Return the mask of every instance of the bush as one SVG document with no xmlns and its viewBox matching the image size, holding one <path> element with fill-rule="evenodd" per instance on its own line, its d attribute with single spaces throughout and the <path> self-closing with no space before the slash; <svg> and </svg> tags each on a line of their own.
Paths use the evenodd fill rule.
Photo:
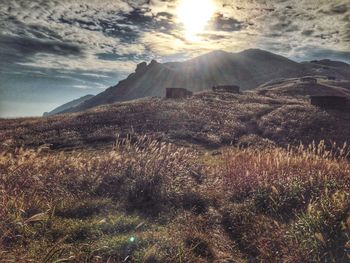
<svg viewBox="0 0 350 263">
<path fill-rule="evenodd" d="M 182 197 L 182 202 L 184 209 L 189 210 L 198 215 L 199 214 L 203 214 L 207 211 L 209 204 L 207 199 L 200 194 L 196 192 L 186 192 Z"/>
</svg>

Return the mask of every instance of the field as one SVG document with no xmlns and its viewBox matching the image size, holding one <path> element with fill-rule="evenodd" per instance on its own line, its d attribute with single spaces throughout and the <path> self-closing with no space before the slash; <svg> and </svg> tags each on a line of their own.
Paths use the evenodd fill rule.
<svg viewBox="0 0 350 263">
<path fill-rule="evenodd" d="M 0 262 L 284 262 L 289 263 L 322 262 L 348 262 L 350 247 L 350 200 L 349 196 L 350 178 L 349 147 L 345 142 L 349 137 L 349 113 L 323 110 L 310 105 L 305 97 L 267 96 L 258 93 L 226 94 L 208 92 L 197 94 L 192 98 L 177 101 L 152 98 L 100 107 L 87 112 L 42 118 L 31 118 L 0 121 Z"/>
<path fill-rule="evenodd" d="M 346 253 L 344 249 L 349 239 L 350 229 L 350 204 L 349 200 L 350 168 L 345 151 L 326 151 L 323 143 L 305 148 L 300 146 L 287 149 L 277 148 L 262 149 L 227 147 L 220 152 L 200 152 L 141 137 L 133 143 L 129 140 L 120 140 L 113 149 L 96 151 L 48 152 L 43 148 L 31 150 L 2 151 L 0 159 L 1 210 L 0 217 L 0 256 L 3 262 L 346 262 Z"/>
</svg>

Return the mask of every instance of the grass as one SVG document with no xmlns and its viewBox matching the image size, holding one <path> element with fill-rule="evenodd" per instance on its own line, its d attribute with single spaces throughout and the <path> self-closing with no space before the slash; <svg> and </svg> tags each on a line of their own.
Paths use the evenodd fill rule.
<svg viewBox="0 0 350 263">
<path fill-rule="evenodd" d="M 23 147 L 36 149 L 41 146 L 43 151 L 75 149 L 80 148 L 101 148 L 112 147 L 116 139 L 116 134 L 123 138 L 130 134 L 135 137 L 143 135 L 151 136 L 155 139 L 187 146 L 197 145 L 208 148 L 216 148 L 231 145 L 274 144 L 284 147 L 288 144 L 297 145 L 301 142 L 306 145 L 326 138 L 328 143 L 335 140 L 339 145 L 350 137 L 350 112 L 326 111 L 311 105 L 305 96 L 283 96 L 272 93 L 267 96 L 259 95 L 259 91 L 239 94 L 204 92 L 195 95 L 191 98 L 182 100 L 168 100 L 157 98 L 147 98 L 135 101 L 102 106 L 82 113 L 70 114 L 41 118 L 27 118 L 11 120 L 0 120 L 0 148 L 5 150 Z"/>
<path fill-rule="evenodd" d="M 324 142 L 316 145 L 281 148 L 273 145 L 266 147 L 225 147 L 215 154 L 186 149 L 144 136 L 131 139 L 120 139 L 114 148 L 94 151 L 83 149 L 70 152 L 47 152 L 42 149 L 27 149 L 3 150 L 0 155 L 0 259 L 4 262 L 252 262 L 253 258 L 256 262 L 347 262 L 347 255 L 344 249 L 350 239 L 350 169 L 347 146 L 327 148 Z"/>
</svg>

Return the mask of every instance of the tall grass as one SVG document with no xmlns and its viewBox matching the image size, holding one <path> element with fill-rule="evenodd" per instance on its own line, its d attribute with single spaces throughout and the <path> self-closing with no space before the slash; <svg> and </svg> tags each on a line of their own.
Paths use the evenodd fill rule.
<svg viewBox="0 0 350 263">
<path fill-rule="evenodd" d="M 350 238 L 350 168 L 347 146 L 327 148 L 324 143 L 282 149 L 274 146 L 260 149 L 228 147 L 219 155 L 204 154 L 143 136 L 117 140 L 112 150 L 81 150 L 70 152 L 48 152 L 44 147 L 36 150 L 21 149 L 2 151 L 0 157 L 0 261 L 17 262 L 228 262 L 248 262 L 252 260 L 259 262 L 346 262 L 347 254 L 344 249 Z"/>
<path fill-rule="evenodd" d="M 308 146 L 291 147 L 287 149 L 271 148 L 261 150 L 251 149 L 239 149 L 229 150 L 224 153 L 222 171 L 223 181 L 223 188 L 232 203 L 240 204 L 240 208 L 236 206 L 232 212 L 226 213 L 225 223 L 229 232 L 245 250 L 249 247 L 248 253 L 254 254 L 262 261 L 273 262 L 273 257 L 281 262 L 346 262 L 346 256 L 343 249 L 349 238 L 349 228 L 344 227 L 344 223 L 350 215 L 350 200 L 349 196 L 350 176 L 349 152 L 346 144 L 339 148 L 334 145 L 332 149 L 328 149 L 323 141 L 318 144 L 312 144 Z"/>
</svg>

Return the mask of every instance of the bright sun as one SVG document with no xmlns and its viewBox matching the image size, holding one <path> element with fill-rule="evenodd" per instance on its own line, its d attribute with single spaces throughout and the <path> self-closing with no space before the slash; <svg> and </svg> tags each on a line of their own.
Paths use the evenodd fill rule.
<svg viewBox="0 0 350 263">
<path fill-rule="evenodd" d="M 213 0 L 180 0 L 180 2 L 177 11 L 177 15 L 179 20 L 184 26 L 186 31 L 185 35 L 188 40 L 198 40 L 198 35 L 204 31 L 206 25 L 214 13 L 216 8 Z"/>
</svg>

